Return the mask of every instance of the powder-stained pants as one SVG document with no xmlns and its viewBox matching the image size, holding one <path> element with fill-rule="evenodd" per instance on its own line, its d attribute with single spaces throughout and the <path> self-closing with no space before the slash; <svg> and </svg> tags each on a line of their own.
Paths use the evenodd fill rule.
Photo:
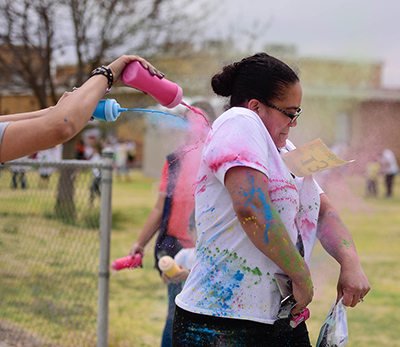
<svg viewBox="0 0 400 347">
<path fill-rule="evenodd" d="M 311 347 L 307 328 L 305 323 L 300 323 L 298 327 L 288 332 L 277 334 L 275 326 L 246 320 L 241 320 L 196 314 L 180 309 L 182 308 L 176 307 L 173 327 L 172 346 L 177 347 L 189 346 L 194 347 L 198 346 L 225 347 L 291 347 L 295 346 L 300 347 Z"/>
</svg>

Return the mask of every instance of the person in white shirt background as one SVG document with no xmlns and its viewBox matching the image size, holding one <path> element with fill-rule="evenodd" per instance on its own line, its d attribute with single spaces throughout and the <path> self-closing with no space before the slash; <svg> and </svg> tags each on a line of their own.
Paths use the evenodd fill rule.
<svg viewBox="0 0 400 347">
<path fill-rule="evenodd" d="M 394 178 L 399 172 L 399 167 L 395 156 L 393 152 L 389 149 L 385 149 L 382 151 L 381 160 L 381 165 L 382 171 L 385 177 L 386 195 L 387 199 L 388 198 L 392 197 L 393 193 Z"/>
</svg>

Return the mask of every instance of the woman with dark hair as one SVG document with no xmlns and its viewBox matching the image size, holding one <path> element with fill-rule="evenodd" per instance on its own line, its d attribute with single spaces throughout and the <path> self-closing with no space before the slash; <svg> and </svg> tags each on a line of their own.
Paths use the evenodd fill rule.
<svg viewBox="0 0 400 347">
<path fill-rule="evenodd" d="M 314 242 L 317 236 L 327 252 L 337 260 L 341 267 L 337 290 L 345 305 L 354 307 L 369 291 L 370 287 L 357 255 L 350 233 L 326 196 L 311 176 L 300 178 L 293 176 L 279 154 L 295 148 L 288 138 L 290 129 L 296 126 L 301 110 L 302 89 L 297 75 L 283 62 L 264 53 L 260 53 L 227 66 L 212 78 L 212 88 L 217 95 L 230 97 L 230 108 L 215 121 L 203 151 L 195 196 L 197 234 L 196 257 L 190 274 L 181 294 L 177 297 L 173 333 L 173 346 L 311 346 L 305 322 L 292 329 L 290 323 L 291 317 L 302 313 L 313 298 L 313 286 L 309 269 Z M 275 275 L 287 276 L 296 305 L 289 307 L 292 316 L 282 314 L 280 293 Z"/>
</svg>

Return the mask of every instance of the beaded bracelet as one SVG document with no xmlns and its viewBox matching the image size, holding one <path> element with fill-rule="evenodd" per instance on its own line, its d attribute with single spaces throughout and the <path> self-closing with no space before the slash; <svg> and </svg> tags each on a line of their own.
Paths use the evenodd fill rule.
<svg viewBox="0 0 400 347">
<path fill-rule="evenodd" d="M 108 87 L 106 91 L 106 93 L 110 90 L 113 83 L 113 74 L 110 68 L 106 66 L 102 66 L 97 68 L 92 71 L 90 77 L 94 76 L 95 75 L 102 75 L 106 77 L 108 81 Z"/>
</svg>

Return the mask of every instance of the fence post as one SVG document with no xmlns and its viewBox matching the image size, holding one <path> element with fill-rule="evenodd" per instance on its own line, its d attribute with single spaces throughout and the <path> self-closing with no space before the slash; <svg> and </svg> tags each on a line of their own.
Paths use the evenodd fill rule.
<svg viewBox="0 0 400 347">
<path fill-rule="evenodd" d="M 108 347 L 108 320 L 109 298 L 109 279 L 110 273 L 109 269 L 110 253 L 111 216 L 112 218 L 111 207 L 112 190 L 113 160 L 113 152 L 109 151 L 103 151 L 102 156 L 101 185 L 101 196 L 100 219 L 100 242 L 98 284 L 98 291 L 97 342 L 97 347 Z"/>
</svg>

